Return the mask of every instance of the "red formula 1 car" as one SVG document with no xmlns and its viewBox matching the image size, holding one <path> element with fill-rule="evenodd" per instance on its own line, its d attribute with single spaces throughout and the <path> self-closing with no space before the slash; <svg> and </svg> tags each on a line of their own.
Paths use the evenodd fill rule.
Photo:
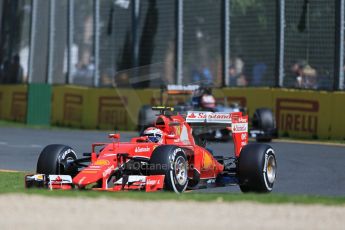
<svg viewBox="0 0 345 230">
<path fill-rule="evenodd" d="M 195 189 L 213 186 L 222 186 L 238 184 L 243 192 L 270 192 L 275 181 L 277 167 L 274 149 L 267 144 L 248 144 L 248 117 L 239 112 L 234 113 L 190 112 L 184 117 L 173 112 L 169 108 L 159 107 L 160 113 L 156 120 L 155 127 L 150 128 L 140 137 L 132 138 L 130 142 L 120 142 L 120 134 L 110 134 L 111 143 L 92 143 L 92 153 L 84 153 L 84 158 L 78 159 L 72 148 L 64 145 L 49 145 L 43 149 L 39 157 L 37 165 L 37 174 L 25 176 L 26 187 L 43 187 L 53 189 L 71 189 L 75 188 L 112 191 L 131 190 L 157 191 L 162 189 L 179 193 L 183 192 L 187 189 Z M 193 127 L 201 127 L 214 128 L 225 127 L 231 130 L 234 143 L 234 155 L 226 152 L 227 156 L 214 156 L 211 150 L 197 144 L 193 134 Z"/>
</svg>

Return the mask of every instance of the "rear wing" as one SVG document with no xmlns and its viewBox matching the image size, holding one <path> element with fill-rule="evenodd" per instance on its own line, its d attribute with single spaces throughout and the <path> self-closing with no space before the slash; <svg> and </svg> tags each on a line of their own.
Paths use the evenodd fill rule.
<svg viewBox="0 0 345 230">
<path fill-rule="evenodd" d="M 192 127 L 220 128 L 222 127 L 227 128 L 231 128 L 232 133 L 243 132 L 248 132 L 248 116 L 242 116 L 242 112 L 235 112 L 231 113 L 227 112 L 214 112 L 194 111 L 187 111 L 186 122 Z"/>
<path fill-rule="evenodd" d="M 198 126 L 203 126 L 201 127 L 208 126 L 222 126 L 224 127 L 231 126 L 232 122 L 232 115 L 231 113 L 221 112 L 215 112 L 195 111 L 188 111 L 187 114 L 186 118 L 186 122 L 190 125 L 195 127 Z"/>
<path fill-rule="evenodd" d="M 224 112 L 215 112 L 193 111 L 187 112 L 186 121 L 191 127 L 200 127 L 208 129 L 217 128 L 225 128 L 231 131 L 234 143 L 235 152 L 235 156 L 239 157 L 242 147 L 248 143 L 248 116 L 243 116 L 241 112 L 226 113 Z"/>
<path fill-rule="evenodd" d="M 195 90 L 199 89 L 200 86 L 198 85 L 168 85 L 167 84 L 166 89 L 167 94 L 176 95 L 183 95 L 192 94 Z"/>
</svg>

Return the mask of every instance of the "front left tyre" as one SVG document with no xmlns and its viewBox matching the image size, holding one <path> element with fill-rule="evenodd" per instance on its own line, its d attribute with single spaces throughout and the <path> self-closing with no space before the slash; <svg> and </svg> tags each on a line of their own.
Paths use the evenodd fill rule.
<svg viewBox="0 0 345 230">
<path fill-rule="evenodd" d="M 71 147 L 64 145 L 57 144 L 53 144 L 45 147 L 40 154 L 37 164 L 37 173 L 42 174 L 68 175 L 75 176 L 78 172 L 78 167 L 73 166 L 73 162 L 78 158 L 75 152 Z"/>
</svg>

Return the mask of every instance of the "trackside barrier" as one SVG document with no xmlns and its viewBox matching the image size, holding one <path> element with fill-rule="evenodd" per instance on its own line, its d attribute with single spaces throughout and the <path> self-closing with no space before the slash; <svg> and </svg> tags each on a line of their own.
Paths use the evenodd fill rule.
<svg viewBox="0 0 345 230">
<path fill-rule="evenodd" d="M 332 108 L 332 102 L 333 94 L 328 92 L 306 91 L 302 91 L 282 89 L 274 89 L 273 91 L 274 105 L 273 103 L 278 128 L 281 135 L 286 136 L 316 138 L 330 138 L 331 134 Z"/>
<path fill-rule="evenodd" d="M 330 127 L 329 134 L 330 132 L 330 138 L 335 139 L 341 139 L 345 140 L 345 92 L 336 92 L 332 94 L 331 104 L 331 108 L 330 119 L 327 123 L 329 123 Z"/>
<path fill-rule="evenodd" d="M 28 89 L 28 95 L 27 118 L 27 123 L 33 125 L 50 125 L 51 121 L 50 122 L 51 116 L 51 97 L 52 95 L 51 90 L 52 86 L 50 84 L 46 84 L 32 83 L 34 84 L 29 84 Z"/>
<path fill-rule="evenodd" d="M 131 89 L 104 89 L 90 88 L 71 86 L 55 86 L 53 89 L 52 124 L 73 127 L 86 128 L 91 129 L 95 128 L 99 129 L 126 130 L 135 130 L 137 125 L 137 119 L 140 108 L 143 104 L 150 104 L 153 94 L 159 90 L 136 90 L 135 92 Z"/>
<path fill-rule="evenodd" d="M 52 108 L 52 124 L 54 125 L 72 127 L 84 128 L 88 122 L 89 112 L 84 111 L 84 105 L 86 104 L 93 108 L 92 99 L 89 94 L 90 89 L 82 87 L 57 86 L 53 87 Z M 90 126 L 91 124 L 87 125 Z"/>
<path fill-rule="evenodd" d="M 214 94 L 218 102 L 237 103 L 248 108 L 250 118 L 257 107 L 267 107 L 272 109 L 275 114 L 280 135 L 294 137 L 319 138 L 345 139 L 345 110 L 344 106 L 345 92 L 301 91 L 303 90 L 261 88 L 226 88 L 214 90 Z M 128 89 L 104 89 L 73 86 L 53 86 L 52 111 L 51 124 L 58 125 L 92 129 L 97 128 L 102 129 L 135 130 L 137 125 L 137 118 L 140 107 L 145 104 L 160 105 L 160 89 L 142 89 L 138 90 Z M 7 86 L 0 86 L 0 119 L 12 120 L 25 122 L 27 106 L 27 86 Z M 172 96 L 164 98 L 169 106 L 186 100 L 188 96 Z"/>
<path fill-rule="evenodd" d="M 27 110 L 27 86 L 25 85 L 0 85 L 0 119 L 13 121 L 26 122 Z"/>
</svg>

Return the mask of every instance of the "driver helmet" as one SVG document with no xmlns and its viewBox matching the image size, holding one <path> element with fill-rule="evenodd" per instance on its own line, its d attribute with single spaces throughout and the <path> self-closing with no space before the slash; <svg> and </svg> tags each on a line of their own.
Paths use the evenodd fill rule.
<svg viewBox="0 0 345 230">
<path fill-rule="evenodd" d="M 155 127 L 150 127 L 148 128 L 143 132 L 143 136 L 147 136 L 149 141 L 152 142 L 157 143 L 161 143 L 162 141 L 163 132 L 159 129 Z"/>
<path fill-rule="evenodd" d="M 215 98 L 211 95 L 206 94 L 201 97 L 201 106 L 204 108 L 212 109 L 216 107 L 216 102 Z"/>
</svg>

